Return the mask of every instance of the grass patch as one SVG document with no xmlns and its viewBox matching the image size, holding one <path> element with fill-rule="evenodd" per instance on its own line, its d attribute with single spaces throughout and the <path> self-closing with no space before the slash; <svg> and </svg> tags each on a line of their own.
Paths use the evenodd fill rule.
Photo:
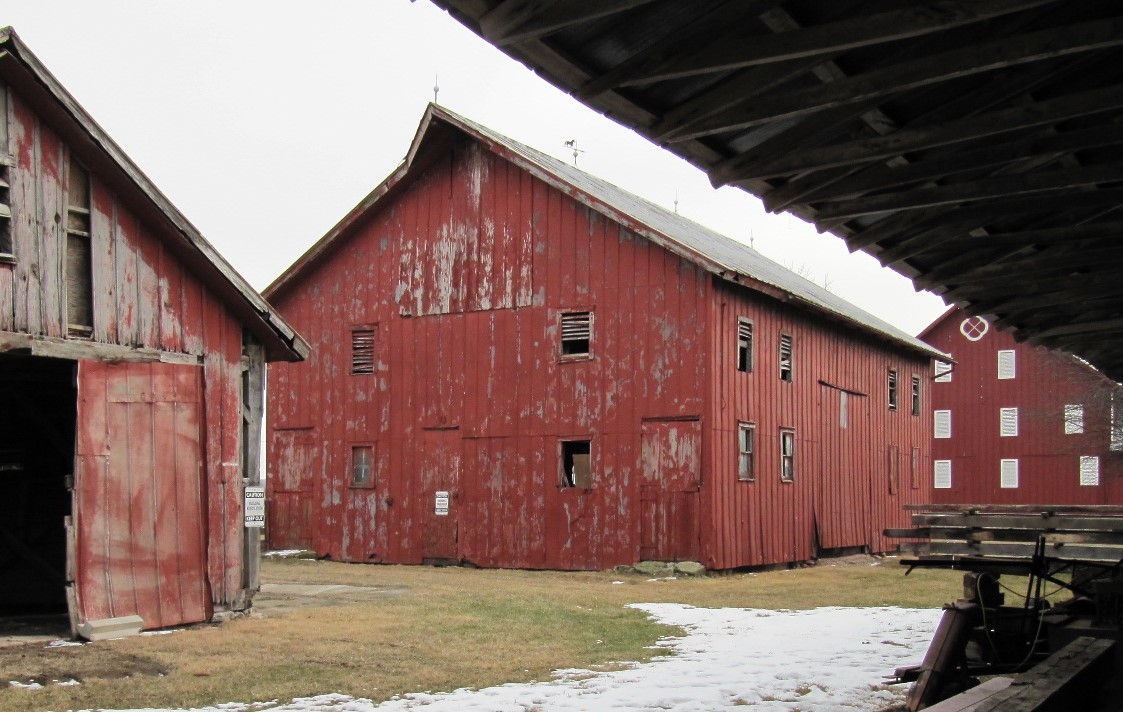
<svg viewBox="0 0 1123 712">
<path fill-rule="evenodd" d="M 0 689 L 0 709 L 13 710 L 200 706 L 232 701 L 249 702 L 337 692 L 381 701 L 406 692 L 486 687 L 507 682 L 549 679 L 557 668 L 614 669 L 622 661 L 641 661 L 662 653 L 649 647 L 675 630 L 650 622 L 643 613 L 623 606 L 638 602 L 678 602 L 704 607 L 811 608 L 824 605 L 934 607 L 958 596 L 960 573 L 917 571 L 906 579 L 897 564 L 832 566 L 687 579 L 650 581 L 643 576 L 605 572 L 544 572 L 360 565 L 294 560 L 264 562 L 263 580 L 274 583 L 342 584 L 398 592 L 369 600 L 324 601 L 335 605 L 290 608 L 263 618 L 240 619 L 220 626 L 199 626 L 171 635 L 134 638 L 54 651 L 35 648 L 0 649 L 0 681 L 31 679 L 48 667 L 60 676 L 77 677 L 83 684 L 67 687 L 51 685 L 39 690 Z M 131 677 L 120 677 L 130 666 L 108 664 L 113 661 L 142 661 Z"/>
</svg>

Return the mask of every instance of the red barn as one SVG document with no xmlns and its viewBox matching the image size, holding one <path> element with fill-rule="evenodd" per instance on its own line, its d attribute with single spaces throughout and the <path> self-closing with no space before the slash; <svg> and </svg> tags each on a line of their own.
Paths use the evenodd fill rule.
<svg viewBox="0 0 1123 712">
<path fill-rule="evenodd" d="M 264 292 L 315 347 L 307 365 L 278 365 L 269 370 L 268 541 L 275 548 L 303 547 L 342 560 L 406 563 L 461 561 L 491 567 L 594 569 L 643 560 L 698 560 L 713 570 L 809 559 L 828 549 L 886 550 L 883 527 L 904 525 L 901 504 L 929 500 L 930 415 L 927 372 L 936 351 L 738 243 L 439 107 L 429 106 L 403 164 Z"/>
<path fill-rule="evenodd" d="M 932 402 L 934 413 L 933 473 L 934 479 L 933 501 L 939 503 L 1024 504 L 1123 504 L 1123 392 L 1118 385 L 1076 357 L 1020 342 L 982 317 L 972 317 L 953 307 L 927 327 L 918 337 L 954 357 L 954 365 L 936 362 Z"/>
<path fill-rule="evenodd" d="M 5 583 L 0 598 L 0 615 L 69 608 L 72 626 L 139 614 L 146 629 L 209 620 L 214 612 L 247 607 L 256 585 L 258 529 L 244 529 L 243 487 L 259 483 L 256 445 L 260 437 L 264 360 L 300 360 L 308 346 L 211 247 L 40 63 L 10 29 L 0 30 L 0 381 L 5 401 L 0 413 L 0 565 Z"/>
</svg>

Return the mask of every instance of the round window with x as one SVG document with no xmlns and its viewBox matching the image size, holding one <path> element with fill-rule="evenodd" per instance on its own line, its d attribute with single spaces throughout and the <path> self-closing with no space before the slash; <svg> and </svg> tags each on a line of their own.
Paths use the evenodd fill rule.
<svg viewBox="0 0 1123 712">
<path fill-rule="evenodd" d="M 980 340 L 989 330 L 989 322 L 984 318 L 979 316 L 965 318 L 961 323 L 960 330 L 964 337 L 973 342 Z"/>
</svg>

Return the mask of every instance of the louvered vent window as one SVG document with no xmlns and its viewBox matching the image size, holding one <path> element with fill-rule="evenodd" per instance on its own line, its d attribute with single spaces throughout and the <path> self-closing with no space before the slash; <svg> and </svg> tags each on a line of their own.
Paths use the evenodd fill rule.
<svg viewBox="0 0 1123 712">
<path fill-rule="evenodd" d="M 1013 489 L 1018 488 L 1019 484 L 1019 463 L 1018 459 L 1002 459 L 1000 462 L 1000 488 Z"/>
<path fill-rule="evenodd" d="M 1014 350 L 1000 350 L 998 353 L 998 379 L 1003 380 L 1015 379 L 1016 375 L 1016 359 Z"/>
<path fill-rule="evenodd" d="M 352 329 L 352 356 L 351 373 L 357 375 L 374 373 L 375 330 L 371 328 Z"/>
<path fill-rule="evenodd" d="M 936 460 L 934 463 L 934 488 L 939 489 L 950 489 L 952 486 L 952 462 L 949 460 Z"/>
<path fill-rule="evenodd" d="M 781 333 L 779 345 L 780 369 L 780 380 L 787 382 L 793 382 L 793 355 L 792 336 Z"/>
<path fill-rule="evenodd" d="M 937 360 L 934 363 L 934 368 L 935 382 L 943 383 L 952 381 L 952 364 Z"/>
<path fill-rule="evenodd" d="M 914 416 L 919 416 L 921 411 L 920 376 L 913 375 L 911 380 L 912 392 L 912 407 L 911 414 Z"/>
<path fill-rule="evenodd" d="M 0 259 L 11 259 L 14 255 L 14 244 L 12 228 L 12 215 L 10 197 L 11 193 L 9 182 L 11 178 L 8 162 L 10 154 L 8 149 L 7 98 L 7 87 L 0 83 Z"/>
<path fill-rule="evenodd" d="M 1084 431 L 1084 410 L 1082 404 L 1069 404 L 1064 406 L 1064 434 L 1082 434 Z"/>
<path fill-rule="evenodd" d="M 90 196 L 90 177 L 88 172 L 71 156 L 69 167 L 69 181 L 67 193 L 66 248 L 66 298 L 68 333 L 77 336 L 90 336 L 93 324 L 92 289 L 92 274 Z"/>
<path fill-rule="evenodd" d="M 561 314 L 561 352 L 563 356 L 586 356 L 590 354 L 592 330 L 592 313 L 588 311 L 582 312 L 570 312 Z"/>
<path fill-rule="evenodd" d="M 1079 484 L 1082 486 L 1098 486 L 1100 483 L 1100 458 L 1097 456 L 1080 456 L 1079 461 Z"/>
<path fill-rule="evenodd" d="M 1016 437 L 1018 434 L 1018 408 L 1014 407 L 1010 408 L 1000 408 L 1000 437 Z"/>
<path fill-rule="evenodd" d="M 895 412 L 898 408 L 898 376 L 896 370 L 890 369 L 888 373 L 887 385 L 888 389 L 888 409 Z"/>
<path fill-rule="evenodd" d="M 939 439 L 944 439 L 951 438 L 951 410 L 936 410 L 934 413 L 934 438 Z"/>
<path fill-rule="evenodd" d="M 738 320 L 738 355 L 737 370 L 743 372 L 752 372 L 753 368 L 753 322 L 743 318 Z"/>
</svg>

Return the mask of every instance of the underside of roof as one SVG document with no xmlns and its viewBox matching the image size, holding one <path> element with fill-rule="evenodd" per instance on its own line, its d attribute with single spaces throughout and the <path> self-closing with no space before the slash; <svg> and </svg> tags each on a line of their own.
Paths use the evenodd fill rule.
<svg viewBox="0 0 1123 712">
<path fill-rule="evenodd" d="M 989 316 L 1019 339 L 1075 353 L 1117 381 L 1123 379 L 1123 66 L 1123 5 L 1115 0 L 949 0 L 925 3 L 903 0 L 554 0 L 432 0 L 462 23 L 563 90 L 705 170 L 714 185 L 736 185 L 762 198 L 769 211 L 790 211 L 841 238 L 969 313 Z"/>
</svg>

